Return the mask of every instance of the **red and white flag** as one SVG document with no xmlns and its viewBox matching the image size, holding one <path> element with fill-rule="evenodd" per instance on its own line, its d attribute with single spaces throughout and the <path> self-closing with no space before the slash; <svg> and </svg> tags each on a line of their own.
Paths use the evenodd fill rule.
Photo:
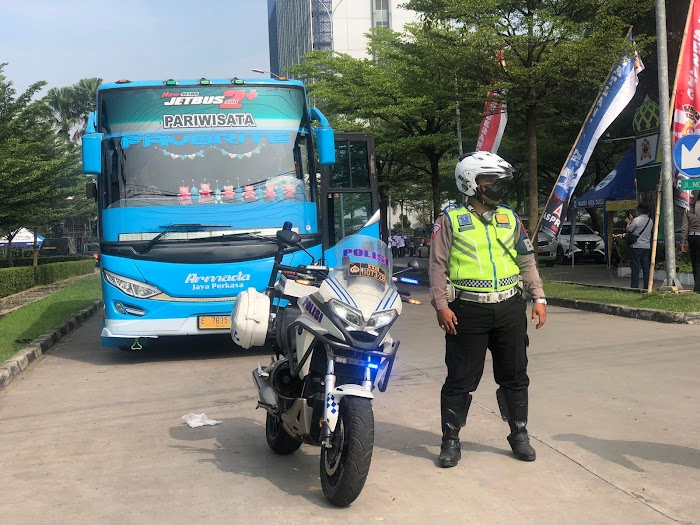
<svg viewBox="0 0 700 525">
<path fill-rule="evenodd" d="M 488 95 L 488 99 L 486 103 L 483 117 L 476 145 L 476 151 L 488 151 L 496 154 L 499 147 L 507 121 L 507 110 L 505 102 L 498 101 L 494 92 L 492 90 Z"/>
<path fill-rule="evenodd" d="M 700 4 L 691 0 L 687 22 L 686 33 L 687 37 L 681 49 L 677 71 L 675 102 L 673 116 L 673 140 L 674 144 L 684 135 L 700 133 Z M 676 186 L 677 192 L 675 199 L 676 204 L 689 209 L 689 192 L 680 189 L 679 178 L 687 178 L 677 174 Z"/>
<path fill-rule="evenodd" d="M 477 140 L 475 151 L 488 151 L 496 154 L 499 147 L 507 122 L 507 107 L 500 94 L 494 91 L 489 91 Z M 501 66 L 505 68 L 505 62 L 502 50 L 498 52 L 498 60 Z"/>
</svg>

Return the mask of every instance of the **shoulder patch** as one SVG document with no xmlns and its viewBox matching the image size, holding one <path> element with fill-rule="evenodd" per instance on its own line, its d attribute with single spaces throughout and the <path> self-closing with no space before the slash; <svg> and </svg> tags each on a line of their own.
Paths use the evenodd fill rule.
<svg viewBox="0 0 700 525">
<path fill-rule="evenodd" d="M 431 238 L 432 240 L 439 231 L 440 231 L 441 227 L 442 226 L 438 223 L 435 223 L 432 230 L 432 234 Z"/>
</svg>

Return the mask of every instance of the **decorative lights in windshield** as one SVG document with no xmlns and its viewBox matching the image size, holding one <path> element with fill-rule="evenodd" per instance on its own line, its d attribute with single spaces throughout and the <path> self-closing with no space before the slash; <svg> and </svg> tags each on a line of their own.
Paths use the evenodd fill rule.
<svg viewBox="0 0 700 525">
<path fill-rule="evenodd" d="M 248 152 L 242 153 L 233 153 L 219 147 L 210 146 L 191 154 L 176 154 L 162 148 L 156 147 L 154 146 L 156 150 L 162 151 L 164 156 L 168 156 L 172 159 L 186 160 L 187 159 L 192 160 L 198 157 L 204 157 L 210 150 L 214 150 L 218 152 L 223 156 L 227 156 L 232 159 L 238 159 L 249 158 L 256 154 L 259 154 L 266 145 L 264 142 Z"/>
</svg>

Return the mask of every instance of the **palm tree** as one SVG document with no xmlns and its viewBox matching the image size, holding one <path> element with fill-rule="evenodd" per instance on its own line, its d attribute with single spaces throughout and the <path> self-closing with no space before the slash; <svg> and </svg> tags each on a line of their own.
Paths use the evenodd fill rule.
<svg viewBox="0 0 700 525">
<path fill-rule="evenodd" d="M 57 131 L 58 136 L 67 142 L 71 142 L 72 136 L 72 128 L 79 122 L 77 114 L 73 86 L 67 87 L 53 88 L 48 91 L 44 99 L 45 102 L 50 111 L 50 122 Z"/>
<path fill-rule="evenodd" d="M 103 82 L 101 78 L 94 77 L 81 79 L 78 83 L 73 86 L 75 107 L 76 113 L 81 125 L 79 136 L 81 135 L 87 124 L 88 114 L 95 110 L 96 102 L 96 93 L 98 88 Z"/>
<path fill-rule="evenodd" d="M 102 84 L 102 78 L 84 78 L 74 85 L 58 88 L 53 88 L 49 90 L 44 100 L 51 112 L 51 123 L 57 129 L 57 134 L 67 142 L 78 142 L 83 133 L 87 123 L 88 114 L 95 109 L 97 88 Z"/>
</svg>

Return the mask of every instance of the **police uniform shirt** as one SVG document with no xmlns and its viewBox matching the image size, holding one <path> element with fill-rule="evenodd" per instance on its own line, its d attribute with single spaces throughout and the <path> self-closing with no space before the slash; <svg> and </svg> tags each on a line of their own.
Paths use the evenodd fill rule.
<svg viewBox="0 0 700 525">
<path fill-rule="evenodd" d="M 438 218 L 433 227 L 430 255 L 429 271 L 430 289 L 432 299 L 431 303 L 437 311 L 448 307 L 446 288 L 448 280 L 450 264 L 449 260 L 453 234 L 450 218 L 445 210 Z M 517 252 L 516 263 L 520 270 L 525 290 L 534 298 L 545 297 L 543 287 L 536 264 L 536 254 L 524 228 L 519 218 L 515 235 L 518 240 L 515 247 Z M 472 215 L 473 222 L 483 224 L 475 212 L 470 211 L 464 206 L 463 211 Z"/>
</svg>

